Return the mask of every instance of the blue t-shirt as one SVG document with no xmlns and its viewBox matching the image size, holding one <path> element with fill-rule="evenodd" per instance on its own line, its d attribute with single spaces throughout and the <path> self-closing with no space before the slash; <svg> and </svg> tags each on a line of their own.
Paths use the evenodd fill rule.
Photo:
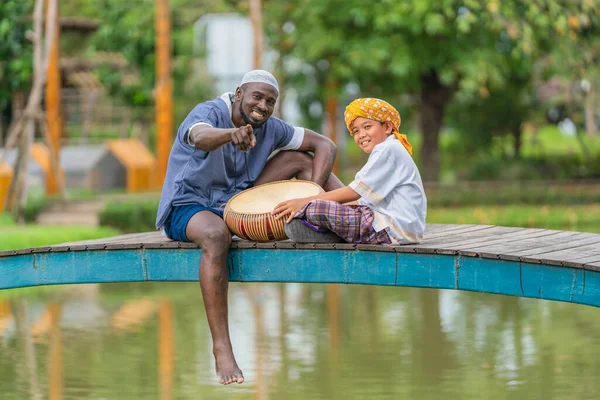
<svg viewBox="0 0 600 400">
<path fill-rule="evenodd" d="M 275 117 L 271 117 L 259 128 L 253 130 L 256 137 L 256 146 L 245 153 L 240 150 L 231 142 L 215 150 L 208 152 L 196 148 L 188 143 L 188 132 L 197 123 L 204 123 L 216 128 L 229 129 L 234 127 L 231 117 L 231 104 L 227 104 L 225 99 L 229 99 L 230 95 L 226 94 L 211 101 L 198 104 L 188 115 L 179 127 L 169 158 L 166 176 L 163 187 L 156 220 L 156 228 L 160 229 L 164 224 L 173 206 L 196 204 L 214 208 L 223 208 L 227 201 L 235 194 L 250 187 L 263 170 L 268 158 L 274 150 L 290 147 L 296 128 Z"/>
</svg>

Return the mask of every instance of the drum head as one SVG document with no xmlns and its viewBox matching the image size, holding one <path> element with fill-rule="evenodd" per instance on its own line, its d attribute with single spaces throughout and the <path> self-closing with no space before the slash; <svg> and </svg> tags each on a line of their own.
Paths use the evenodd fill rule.
<svg viewBox="0 0 600 400">
<path fill-rule="evenodd" d="M 246 190 L 232 197 L 227 205 L 230 210 L 237 213 L 250 214 L 260 214 L 269 213 L 274 209 L 276 205 L 284 201 L 292 199 L 317 195 L 323 192 L 322 188 L 314 182 L 301 180 L 290 180 L 286 181 L 281 181 L 260 185 Z"/>
</svg>

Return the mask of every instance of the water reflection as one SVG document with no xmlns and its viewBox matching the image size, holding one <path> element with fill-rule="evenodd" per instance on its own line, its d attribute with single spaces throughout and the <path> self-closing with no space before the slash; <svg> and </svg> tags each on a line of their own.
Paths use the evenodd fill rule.
<svg viewBox="0 0 600 400">
<path fill-rule="evenodd" d="M 165 300 L 161 300 L 159 310 L 159 372 L 158 376 L 160 384 L 160 400 L 174 400 L 174 395 L 175 351 L 173 320 L 174 318 L 174 311 L 171 302 Z"/>
<path fill-rule="evenodd" d="M 243 385 L 223 388 L 216 383 L 210 338 L 197 285 L 185 283 L 145 283 L 61 287 L 53 291 L 20 296 L 10 291 L 11 300 L 0 300 L 0 391 L 3 399 L 219 399 L 225 396 L 242 399 L 383 399 L 387 398 L 444 399 L 595 399 L 600 388 L 600 347 L 596 339 L 600 326 L 596 308 L 512 297 L 485 295 L 465 292 L 359 286 L 285 284 L 232 284 L 230 317 L 233 345 L 247 380 Z"/>
</svg>

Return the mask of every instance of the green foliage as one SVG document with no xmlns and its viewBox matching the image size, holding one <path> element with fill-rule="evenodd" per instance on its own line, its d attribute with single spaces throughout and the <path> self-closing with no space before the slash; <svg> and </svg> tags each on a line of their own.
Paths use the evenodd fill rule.
<svg viewBox="0 0 600 400">
<path fill-rule="evenodd" d="M 514 137 L 510 135 L 498 135 L 490 138 L 490 144 L 479 148 L 477 143 L 470 142 L 480 140 L 474 136 L 469 136 L 458 130 L 445 130 L 441 136 L 441 145 L 442 169 L 444 171 L 443 182 L 450 183 L 465 180 L 499 180 L 512 181 L 521 179 L 538 180 L 593 178 L 600 177 L 600 138 L 591 138 L 579 135 L 571 137 L 563 135 L 555 126 L 545 125 L 534 131 L 530 131 L 523 134 L 520 159 L 514 159 Z M 413 135 L 410 139 L 418 146 L 419 139 Z"/>
<path fill-rule="evenodd" d="M 29 86 L 32 73 L 32 48 L 30 43 L 26 37 L 27 30 L 31 29 L 31 22 L 30 17 L 33 7 L 33 1 L 29 0 L 2 0 L 0 3 L 0 113 L 5 109 L 12 95 L 17 92 L 24 90 Z"/>
<path fill-rule="evenodd" d="M 29 196 L 26 207 L 23 216 L 26 223 L 34 223 L 37 219 L 38 215 L 49 205 L 50 199 L 43 195 L 37 196 Z"/>
<path fill-rule="evenodd" d="M 48 205 L 51 200 L 43 195 L 35 195 L 33 196 L 29 196 L 26 207 L 24 211 L 24 219 L 26 223 L 34 223 L 39 215 Z M 5 226 L 13 226 L 16 224 L 9 213 L 0 213 L 0 227 Z"/>
<path fill-rule="evenodd" d="M 128 62 L 127 70 L 119 70 L 106 66 L 98 68 L 97 72 L 102 83 L 109 88 L 110 93 L 127 106 L 132 107 L 137 117 L 147 117 L 149 111 L 154 105 L 154 91 L 156 80 L 155 39 L 155 5 L 153 1 L 125 2 L 118 0 L 103 0 L 97 3 L 98 16 L 103 24 L 93 38 L 90 52 L 99 51 L 120 52 Z M 175 110 L 175 125 L 183 118 L 182 112 L 186 113 L 201 99 L 209 98 L 211 94 L 210 84 L 201 78 L 194 68 L 192 53 L 192 23 L 207 10 L 202 7 L 189 8 L 195 3 L 190 0 L 176 0 L 171 2 L 172 16 L 172 55 L 173 91 L 176 103 Z"/>
<path fill-rule="evenodd" d="M 395 104 L 399 102 L 399 95 L 407 94 L 438 107 L 443 115 L 446 100 L 438 98 L 438 94 L 424 90 L 423 79 L 428 76 L 439 76 L 439 84 L 460 100 L 478 102 L 482 92 L 507 91 L 511 82 L 513 93 L 502 93 L 502 98 L 521 98 L 522 91 L 527 90 L 531 71 L 535 62 L 547 53 L 555 41 L 561 38 L 557 32 L 565 15 L 580 15 L 595 19 L 593 2 L 570 2 L 560 0 L 523 2 L 519 1 L 489 2 L 450 0 L 444 1 L 411 0 L 407 1 L 350 2 L 338 0 L 297 0 L 287 2 L 285 7 L 265 7 L 266 20 L 275 27 L 267 30 L 272 46 L 286 49 L 283 57 L 301 59 L 308 65 L 295 73 L 313 75 L 311 86 L 300 80 L 297 86 L 306 103 L 323 102 L 324 97 L 334 89 L 342 99 L 359 95 L 383 97 Z M 493 133 L 506 131 L 506 126 L 526 116 L 529 101 L 525 101 L 523 110 L 512 114 L 510 122 L 497 118 L 503 126 L 480 133 L 482 144 L 489 144 L 488 136 Z M 423 134 L 434 135 L 433 150 L 426 155 L 435 157 L 437 153 L 437 127 Z M 323 75 L 337 83 L 337 88 L 327 88 Z M 524 86 L 514 79 L 518 70 L 526 72 L 520 78 L 525 81 Z M 476 111 L 483 115 L 495 106 L 489 104 Z M 358 84 L 359 94 L 347 89 L 349 84 Z M 477 124 L 472 122 L 466 131 L 473 132 Z M 279 31 L 277 26 L 288 27 Z M 468 114 L 462 109 L 466 119 Z M 486 122 L 483 116 L 479 121 Z"/>
<path fill-rule="evenodd" d="M 110 227 L 116 228 L 124 232 L 142 232 L 156 230 L 154 225 L 158 206 L 158 202 L 154 200 L 131 200 L 133 201 L 117 202 L 115 201 L 109 202 L 99 214 L 100 225 Z"/>
<path fill-rule="evenodd" d="M 98 3 L 98 9 L 103 23 L 93 39 L 93 49 L 98 50 L 120 52 L 127 60 L 131 66 L 130 74 L 135 74 L 126 84 L 123 74 L 108 67 L 99 68 L 100 80 L 110 89 L 111 93 L 118 95 L 129 106 L 146 107 L 153 104 L 152 93 L 155 78 L 154 67 L 154 13 L 150 12 L 140 12 L 143 5 L 138 5 L 112 0 L 104 0 Z"/>
<path fill-rule="evenodd" d="M 490 91 L 486 88 L 482 88 L 478 96 L 468 96 L 464 99 L 457 98 L 451 105 L 449 112 L 450 122 L 459 129 L 464 146 L 471 151 L 484 150 L 489 149 L 493 144 L 493 139 L 498 136 L 513 136 L 513 140 L 521 140 L 521 134 L 522 124 L 530 119 L 536 109 L 537 104 L 532 86 L 532 69 L 514 67 L 508 81 L 503 86 L 494 88 Z M 513 147 L 510 154 L 515 158 L 519 156 Z"/>
</svg>

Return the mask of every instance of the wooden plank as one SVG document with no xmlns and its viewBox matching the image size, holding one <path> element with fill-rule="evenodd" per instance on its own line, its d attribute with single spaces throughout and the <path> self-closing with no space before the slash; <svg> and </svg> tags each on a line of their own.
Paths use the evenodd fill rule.
<svg viewBox="0 0 600 400">
<path fill-rule="evenodd" d="M 525 240 L 538 240 L 542 241 L 550 237 L 558 235 L 561 232 L 550 230 L 523 230 L 508 234 L 500 235 L 496 239 L 488 240 L 471 241 L 468 243 L 462 244 L 460 250 L 459 248 L 461 254 L 470 256 L 481 255 L 488 257 L 493 254 L 497 256 L 504 255 L 512 255 L 512 251 L 514 243 L 519 243 Z"/>
<path fill-rule="evenodd" d="M 176 249 L 180 248 L 178 244 L 179 244 L 179 242 L 171 241 L 167 241 L 163 242 L 145 243 L 144 244 L 144 248 L 147 249 Z"/>
<path fill-rule="evenodd" d="M 542 237 L 554 235 L 557 231 L 549 231 L 540 229 L 538 230 L 518 230 L 497 235 L 492 239 L 488 239 L 484 238 L 471 240 L 461 243 L 461 247 L 460 250 L 469 250 L 474 251 L 474 249 L 487 249 L 492 246 L 499 246 L 504 247 L 509 246 L 513 242 L 536 237 Z"/>
<path fill-rule="evenodd" d="M 170 241 L 170 239 L 160 234 L 160 232 L 146 232 L 142 233 L 127 234 L 106 238 L 66 243 L 64 243 L 56 246 L 64 246 L 85 244 L 85 245 L 117 243 L 126 242 L 131 242 L 131 240 L 136 240 L 142 243 L 159 243 L 166 242 Z"/>
<path fill-rule="evenodd" d="M 469 232 L 480 231 L 492 228 L 494 226 L 486 225 L 466 225 L 460 226 L 458 225 L 453 229 L 437 231 L 434 231 L 430 233 L 426 230 L 424 238 L 424 242 L 428 242 L 442 238 L 450 236 L 460 236 L 461 234 L 465 234 Z"/>
<path fill-rule="evenodd" d="M 586 262 L 585 267 L 587 269 L 588 269 L 595 271 L 599 271 L 600 273 L 600 261 L 596 261 L 594 262 Z"/>
<path fill-rule="evenodd" d="M 10 257 L 16 255 L 16 251 L 14 250 L 8 250 L 4 251 L 0 251 L 0 258 L 6 257 Z"/>
<path fill-rule="evenodd" d="M 408 287 L 423 287 L 443 289 L 456 289 L 458 272 L 456 257 L 423 254 L 419 255 L 400 253 L 397 256 L 397 270 L 396 285 Z"/>
<path fill-rule="evenodd" d="M 483 287 L 487 293 L 504 294 L 518 296 L 522 296 L 520 265 L 514 262 L 468 257 L 458 257 L 457 288 L 472 291 L 482 291 Z"/>
<path fill-rule="evenodd" d="M 597 243 L 600 239 L 600 235 L 597 234 L 568 231 L 564 231 L 564 234 L 544 242 L 542 246 L 538 243 L 538 245 L 522 252 L 521 256 L 534 256 L 548 252 L 590 244 Z"/>
<path fill-rule="evenodd" d="M 598 253 L 592 256 L 585 257 L 578 259 L 578 261 L 584 263 L 600 261 L 600 248 L 599 246 Z"/>
<path fill-rule="evenodd" d="M 440 248 L 457 250 L 474 243 L 480 243 L 485 241 L 498 239 L 506 237 L 522 230 L 522 228 L 500 227 L 493 227 L 488 229 L 468 232 L 458 235 L 452 235 L 448 237 L 442 238 L 429 242 L 420 244 L 419 247 Z"/>
<path fill-rule="evenodd" d="M 523 263 L 520 268 L 521 282 L 521 286 L 524 296 L 551 300 L 566 299 L 572 303 L 579 296 L 584 296 L 584 288 L 586 271 L 580 269 L 576 269 L 560 267 L 540 267 L 539 265 Z"/>
<path fill-rule="evenodd" d="M 487 246 L 475 247 L 469 250 L 482 253 L 496 253 L 500 255 L 510 255 L 516 257 L 521 257 L 532 252 L 532 250 L 560 248 L 564 247 L 565 240 L 569 240 L 574 237 L 573 232 L 564 232 L 558 231 L 558 233 L 535 238 L 527 237 L 514 241 L 511 241 L 509 249 L 505 244 L 492 244 Z"/>
<path fill-rule="evenodd" d="M 446 236 L 442 236 L 424 240 L 416 246 L 422 248 L 432 248 L 439 247 L 442 245 L 447 246 L 447 247 L 460 242 L 467 240 L 479 238 L 491 238 L 498 234 L 498 230 L 491 228 L 482 229 L 476 230 L 472 230 L 458 234 L 450 234 Z"/>
<path fill-rule="evenodd" d="M 472 225 L 450 224 L 426 224 L 425 233 L 425 237 L 429 237 L 431 235 L 437 235 L 444 232 L 460 230 L 462 229 L 475 227 L 479 225 Z"/>
<path fill-rule="evenodd" d="M 578 262 L 579 259 L 590 257 L 597 257 L 600 252 L 600 242 L 592 244 L 566 249 L 556 251 L 542 254 L 538 256 L 545 260 L 546 259 L 566 261 L 571 261 Z"/>
</svg>

